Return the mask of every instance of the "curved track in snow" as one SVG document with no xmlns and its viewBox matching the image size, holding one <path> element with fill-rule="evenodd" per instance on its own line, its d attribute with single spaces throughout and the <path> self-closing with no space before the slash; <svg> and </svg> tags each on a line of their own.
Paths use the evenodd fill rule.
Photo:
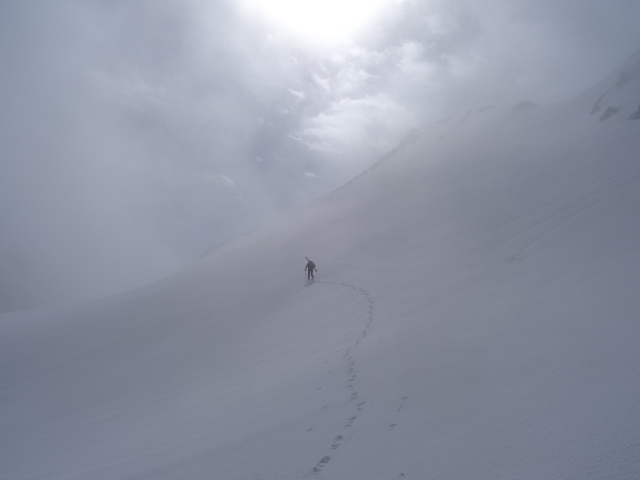
<svg viewBox="0 0 640 480">
<path fill-rule="evenodd" d="M 354 425 L 358 418 L 363 412 L 367 402 L 363 401 L 357 388 L 358 372 L 358 365 L 352 353 L 366 337 L 374 320 L 374 303 L 373 299 L 366 289 L 345 283 L 337 282 L 320 281 L 316 280 L 315 283 L 340 288 L 345 288 L 349 290 L 364 299 L 366 308 L 366 313 L 364 316 L 362 329 L 357 338 L 344 352 L 342 356 L 345 363 L 346 387 L 350 402 L 353 402 L 353 408 L 350 416 L 345 421 L 340 431 L 337 431 L 325 453 L 311 469 L 310 475 L 318 475 L 322 470 L 331 460 L 331 453 L 339 450 L 344 443 L 351 438 L 354 432 Z"/>
</svg>

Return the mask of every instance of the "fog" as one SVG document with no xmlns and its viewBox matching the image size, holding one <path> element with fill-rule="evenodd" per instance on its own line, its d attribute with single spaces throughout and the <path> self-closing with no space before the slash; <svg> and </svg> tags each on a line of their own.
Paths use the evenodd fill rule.
<svg viewBox="0 0 640 480">
<path fill-rule="evenodd" d="M 545 104 L 561 101 L 591 86 L 640 47 L 640 4 L 635 1 L 426 1 L 412 0 L 383 2 L 359 29 L 331 41 L 301 36 L 300 30 L 273 21 L 243 1 L 137 1 L 71 0 L 66 2 L 28 1 L 0 3 L 0 104 L 0 212 L 1 238 L 0 310 L 12 310 L 89 299 L 125 290 L 171 274 L 212 247 L 256 228 L 282 211 L 340 186 L 396 145 L 415 128 L 453 114 L 488 105 L 510 105 L 525 99 Z"/>
</svg>

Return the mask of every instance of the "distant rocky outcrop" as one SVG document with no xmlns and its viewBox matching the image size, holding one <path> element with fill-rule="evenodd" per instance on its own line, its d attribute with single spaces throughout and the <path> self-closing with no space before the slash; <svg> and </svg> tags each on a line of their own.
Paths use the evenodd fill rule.
<svg viewBox="0 0 640 480">
<path fill-rule="evenodd" d="M 601 104 L 604 98 L 607 94 L 609 92 L 602 94 L 596 101 L 593 106 L 590 112 L 591 116 L 597 113 L 601 110 Z"/>
<path fill-rule="evenodd" d="M 620 111 L 617 108 L 609 106 L 604 112 L 601 116 L 599 120 L 604 121 L 608 119 Z"/>
<path fill-rule="evenodd" d="M 539 107 L 539 104 L 536 103 L 528 100 L 524 100 L 514 105 L 510 108 L 511 111 L 517 113 L 530 110 Z"/>
<path fill-rule="evenodd" d="M 610 120 L 613 116 L 632 120 L 640 119 L 640 108 L 636 109 L 637 102 L 640 95 L 640 50 L 631 57 L 615 72 L 589 91 L 590 98 L 596 98 L 590 110 L 591 115 L 599 114 L 599 122 Z"/>
</svg>

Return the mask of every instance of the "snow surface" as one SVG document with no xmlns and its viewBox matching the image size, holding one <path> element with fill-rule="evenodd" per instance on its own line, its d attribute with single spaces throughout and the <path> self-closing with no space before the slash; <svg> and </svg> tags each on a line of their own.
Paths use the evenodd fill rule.
<svg viewBox="0 0 640 480">
<path fill-rule="evenodd" d="M 117 297 L 63 309 L 19 312 L 0 316 L 0 479 L 48 479 L 220 479 L 224 480 L 321 479 L 640 479 L 640 161 L 640 121 L 630 119 L 640 106 L 640 56 L 635 57 L 600 85 L 558 106 L 519 109 L 484 109 L 423 129 L 347 186 L 305 207 L 291 211 L 269 226 L 214 251 L 192 268 L 164 281 Z M 316 261 L 319 271 L 314 284 L 304 285 L 305 255 Z M 609 106 L 617 112 L 601 118 Z"/>
</svg>

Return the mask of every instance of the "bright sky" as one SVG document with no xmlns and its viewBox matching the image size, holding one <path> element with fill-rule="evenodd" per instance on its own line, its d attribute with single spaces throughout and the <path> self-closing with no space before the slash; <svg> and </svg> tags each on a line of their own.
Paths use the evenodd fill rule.
<svg viewBox="0 0 640 480">
<path fill-rule="evenodd" d="M 119 2 L 95 0 L 0 2 L 0 61 L 4 70 L 0 80 L 0 175 L 1 277 L 4 295 L 29 306 L 63 298 L 96 295 L 149 281 L 197 258 L 205 249 L 251 230 L 280 211 L 337 187 L 378 159 L 420 125 L 486 105 L 509 106 L 521 101 L 558 102 L 591 86 L 640 48 L 640 3 L 636 0 L 521 0 L 382 0 L 264 1 L 250 0 Z"/>
<path fill-rule="evenodd" d="M 389 8 L 403 0 L 244 0 L 249 10 L 262 16 L 276 27 L 281 28 L 293 33 L 295 37 L 301 40 L 320 45 L 335 45 L 352 40 L 365 28 L 373 26 L 373 22 Z"/>
</svg>

